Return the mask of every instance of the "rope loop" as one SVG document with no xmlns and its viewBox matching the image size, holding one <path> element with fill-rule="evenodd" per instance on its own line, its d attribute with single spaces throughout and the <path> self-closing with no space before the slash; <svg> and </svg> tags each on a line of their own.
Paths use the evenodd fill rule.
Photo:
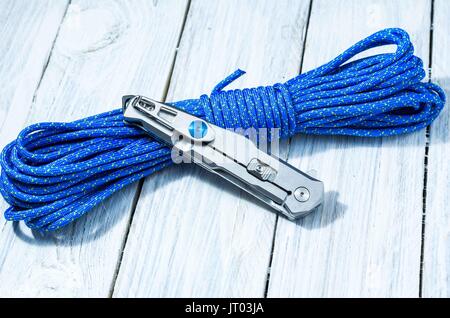
<svg viewBox="0 0 450 318">
<path fill-rule="evenodd" d="M 287 138 L 297 133 L 328 135 L 347 135 L 367 137 L 389 136 L 413 132 L 430 125 L 444 107 L 446 98 L 443 90 L 435 84 L 422 82 L 425 76 L 422 59 L 414 55 L 414 49 L 407 33 L 400 29 L 387 29 L 378 32 L 355 44 L 336 58 L 322 66 L 273 86 L 228 90 L 223 89 L 246 72 L 238 69 L 216 85 L 209 96 L 203 95 L 198 99 L 185 100 L 172 103 L 178 108 L 224 128 L 279 128 L 281 137 Z M 23 220 L 30 228 L 42 231 L 51 231 L 63 227 L 81 216 L 118 190 L 171 164 L 170 149 L 136 128 L 123 124 L 122 110 L 118 109 L 68 123 L 38 123 L 25 128 L 18 137 L 4 148 L 0 157 L 0 193 L 11 206 L 5 212 L 5 219 L 15 221 Z M 394 53 L 384 53 L 356 59 L 356 55 L 369 49 L 390 44 L 397 45 Z"/>
<path fill-rule="evenodd" d="M 293 103 L 288 89 L 285 84 L 278 83 L 272 86 L 230 90 L 226 92 L 222 89 L 246 72 L 238 69 L 218 84 L 213 90 L 210 96 L 203 95 L 199 98 L 203 108 L 206 120 L 221 127 L 228 128 L 240 128 L 244 129 L 253 128 L 279 128 L 281 137 L 286 137 L 293 136 L 296 130 L 295 111 Z"/>
</svg>

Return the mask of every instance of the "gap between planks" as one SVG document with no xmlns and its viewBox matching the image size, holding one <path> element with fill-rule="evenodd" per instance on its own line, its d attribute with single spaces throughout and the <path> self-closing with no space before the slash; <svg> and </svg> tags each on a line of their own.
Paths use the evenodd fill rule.
<svg viewBox="0 0 450 318">
<path fill-rule="evenodd" d="M 428 173 L 428 158 L 430 142 L 430 126 L 427 126 L 425 132 L 426 136 L 425 140 L 424 157 L 424 164 L 423 189 L 422 194 L 423 198 L 422 217 L 421 240 L 420 259 L 419 284 L 419 293 L 418 297 L 422 299 L 423 289 L 423 276 L 425 244 L 426 218 L 427 191 Z M 432 77 L 433 55 L 433 40 L 434 16 L 434 12 L 435 0 L 431 0 L 430 17 L 429 49 L 428 66 L 428 81 L 430 82 Z"/>
<path fill-rule="evenodd" d="M 134 217 L 137 205 L 141 195 L 144 182 L 146 178 L 144 178 L 139 180 L 133 200 L 131 208 L 131 212 L 125 231 L 125 236 L 124 236 L 119 256 L 109 292 L 108 297 L 112 299 L 114 292 L 118 276 L 121 266 L 123 258 L 124 253 L 123 253 L 127 243 L 131 227 Z M 175 53 L 171 62 L 169 73 L 165 85 L 162 96 L 162 102 L 165 102 L 168 94 L 169 89 L 173 74 L 174 68 L 177 58 L 179 46 L 183 35 L 187 19 L 190 9 L 191 4 L 191 0 L 188 0 L 182 23 L 180 32 L 177 41 Z"/>
<path fill-rule="evenodd" d="M 269 286 L 270 282 L 270 275 L 275 247 L 277 229 L 279 217 L 279 215 L 277 212 L 273 230 L 272 243 L 269 262 L 268 265 L 266 283 L 264 291 L 264 298 L 268 297 Z M 303 60 L 306 48 L 306 43 L 308 38 L 308 34 L 309 26 L 311 15 L 313 3 L 314 0 L 310 0 L 308 10 L 306 21 L 304 36 L 300 60 L 300 64 L 298 70 L 301 75 L 303 68 Z M 290 152 L 290 148 L 292 140 L 292 137 L 289 137 L 287 145 L 286 162 L 288 161 Z"/>
<path fill-rule="evenodd" d="M 38 91 L 39 91 L 41 84 L 52 56 L 55 46 L 56 43 L 60 33 L 61 27 L 63 23 L 67 16 L 68 10 L 73 0 L 69 0 L 66 5 L 65 10 L 60 23 L 57 30 L 51 46 L 51 48 L 48 55 L 43 67 L 43 69 L 40 77 L 35 90 L 34 91 L 31 103 L 31 106 L 35 103 Z"/>
</svg>

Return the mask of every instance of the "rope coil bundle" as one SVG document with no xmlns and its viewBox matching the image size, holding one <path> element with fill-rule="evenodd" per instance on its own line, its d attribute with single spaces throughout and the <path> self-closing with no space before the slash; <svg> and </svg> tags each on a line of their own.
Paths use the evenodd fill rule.
<svg viewBox="0 0 450 318">
<path fill-rule="evenodd" d="M 266 87 L 224 91 L 225 87 L 244 73 L 241 69 L 227 77 L 214 88 L 210 96 L 204 95 L 197 99 L 186 100 L 172 103 L 176 107 L 221 127 L 232 128 L 280 128 L 281 137 L 287 138 L 298 133 L 330 135 L 348 135 L 368 137 L 388 136 L 413 132 L 428 126 L 438 115 L 444 106 L 445 98 L 443 90 L 435 84 L 421 82 L 426 75 L 420 58 L 414 56 L 414 49 L 407 33 L 400 29 L 387 29 L 378 32 L 359 42 L 325 65 L 291 79 L 285 83 Z M 170 149 L 136 128 L 124 124 L 121 109 L 111 111 L 68 123 L 47 122 L 34 124 L 24 129 L 17 138 L 3 149 L 0 160 L 1 169 L 0 192 L 6 201 L 11 205 L 4 214 L 7 220 L 15 221 L 24 220 L 28 227 L 42 231 L 51 231 L 62 227 L 81 216 L 118 190 L 171 164 Z M 394 43 L 397 47 L 395 52 L 375 55 L 347 62 L 354 56 L 368 49 Z"/>
</svg>

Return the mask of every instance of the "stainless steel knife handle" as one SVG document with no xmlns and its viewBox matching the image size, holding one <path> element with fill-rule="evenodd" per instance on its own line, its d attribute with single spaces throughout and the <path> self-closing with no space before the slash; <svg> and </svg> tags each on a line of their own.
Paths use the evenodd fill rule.
<svg viewBox="0 0 450 318">
<path fill-rule="evenodd" d="M 271 156 L 257 148 L 255 144 L 245 137 L 207 122 L 199 118 L 177 109 L 172 106 L 140 96 L 123 96 L 123 110 L 125 121 L 138 126 L 165 143 L 172 146 L 178 152 L 182 152 L 183 157 L 218 175 L 241 188 L 291 219 L 296 219 L 307 214 L 319 206 L 323 201 L 324 190 L 323 183 L 302 172 L 281 159 Z"/>
</svg>

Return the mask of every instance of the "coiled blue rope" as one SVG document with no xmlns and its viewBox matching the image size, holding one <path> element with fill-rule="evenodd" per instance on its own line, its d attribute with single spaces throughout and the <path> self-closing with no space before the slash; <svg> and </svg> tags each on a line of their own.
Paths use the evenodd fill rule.
<svg viewBox="0 0 450 318">
<path fill-rule="evenodd" d="M 177 107 L 222 127 L 245 128 L 253 127 L 280 128 L 281 136 L 286 138 L 297 133 L 364 136 L 369 137 L 387 136 L 412 132 L 428 126 L 438 115 L 445 103 L 444 91 L 435 84 L 420 82 L 425 76 L 422 60 L 413 55 L 413 47 L 406 32 L 400 29 L 387 29 L 376 33 L 357 43 L 330 62 L 316 69 L 296 77 L 283 84 L 248 89 L 224 91 L 225 87 L 244 73 L 241 69 L 227 77 L 215 87 L 210 96 L 204 95 L 197 99 L 188 100 L 172 103 Z M 30 228 L 45 231 L 55 230 L 78 218 L 116 191 L 171 164 L 170 149 L 149 137 L 136 128 L 124 124 L 121 109 L 112 111 L 68 123 L 45 122 L 32 125 L 24 129 L 15 140 L 6 146 L 1 153 L 1 173 L 0 192 L 10 205 L 4 214 L 6 219 L 14 221 L 24 220 Z M 394 43 L 397 47 L 396 52 L 376 55 L 348 62 L 354 56 L 366 49 Z"/>
</svg>

